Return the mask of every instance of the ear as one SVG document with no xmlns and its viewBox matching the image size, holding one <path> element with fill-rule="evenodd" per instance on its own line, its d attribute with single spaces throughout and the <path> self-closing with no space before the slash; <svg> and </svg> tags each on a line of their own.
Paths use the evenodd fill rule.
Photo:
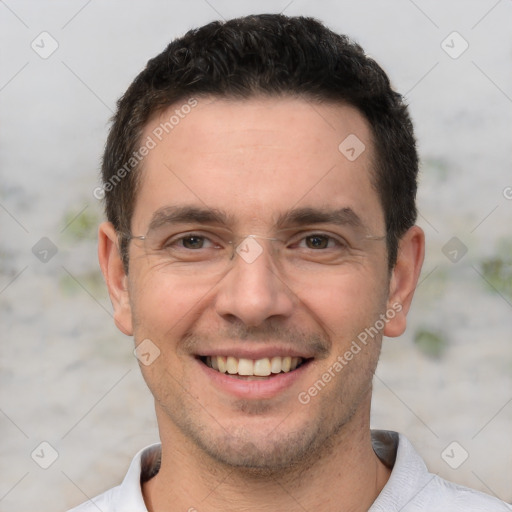
<svg viewBox="0 0 512 512">
<path fill-rule="evenodd" d="M 118 237 L 114 226 L 108 222 L 104 222 L 99 226 L 98 237 L 98 256 L 100 265 L 108 290 L 114 311 L 114 320 L 116 325 L 120 331 L 129 336 L 133 335 L 132 317 L 128 289 L 128 278 L 125 272 L 118 245 Z"/>
<path fill-rule="evenodd" d="M 398 250 L 397 261 L 392 271 L 389 287 L 388 301 L 387 306 L 389 310 L 394 310 L 397 314 L 387 322 L 383 332 L 384 336 L 393 337 L 399 336 L 405 331 L 406 325 L 406 317 L 409 310 L 421 270 L 424 258 L 425 239 L 423 230 L 418 226 L 412 226 L 400 240 Z"/>
</svg>

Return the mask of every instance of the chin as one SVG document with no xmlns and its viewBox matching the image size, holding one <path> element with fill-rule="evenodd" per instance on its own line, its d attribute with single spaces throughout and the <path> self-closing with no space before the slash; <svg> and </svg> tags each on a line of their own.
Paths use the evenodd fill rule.
<svg viewBox="0 0 512 512">
<path fill-rule="evenodd" d="M 233 468 L 248 474 L 261 475 L 270 475 L 299 465 L 314 452 L 315 437 L 303 432 L 296 432 L 280 439 L 272 438 L 265 438 L 258 441 L 241 438 L 226 438 L 221 442 L 213 443 L 203 447 L 204 451 L 217 463 Z"/>
<path fill-rule="evenodd" d="M 304 468 L 318 460 L 325 449 L 329 449 L 336 433 L 341 428 L 338 424 L 333 428 L 326 428 L 327 423 L 321 421 L 314 424 L 307 420 L 301 425 L 291 425 L 287 422 L 282 421 L 266 428 L 261 425 L 252 425 L 252 428 L 242 427 L 226 430 L 219 427 L 220 431 L 202 430 L 188 433 L 200 450 L 212 464 L 224 466 L 229 470 L 236 469 L 237 473 L 257 477 L 282 476 L 285 469 L 288 473 L 295 468 Z"/>
</svg>

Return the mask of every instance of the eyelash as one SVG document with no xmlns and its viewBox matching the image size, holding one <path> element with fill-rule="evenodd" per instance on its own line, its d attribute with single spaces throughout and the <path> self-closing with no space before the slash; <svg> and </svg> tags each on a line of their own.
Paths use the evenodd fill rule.
<svg viewBox="0 0 512 512">
<path fill-rule="evenodd" d="M 326 238 L 328 241 L 328 245 L 332 242 L 333 242 L 339 247 L 344 248 L 348 247 L 348 244 L 344 241 L 339 240 L 339 239 L 327 234 L 323 233 L 314 233 L 301 237 L 303 238 L 299 239 L 299 243 L 309 238 L 313 238 L 315 237 L 322 238 Z M 332 250 L 332 247 L 328 247 L 320 250 L 325 250 L 331 248 Z M 315 249 L 307 248 L 313 250 Z"/>
<path fill-rule="evenodd" d="M 329 243 L 333 242 L 341 248 L 348 248 L 349 244 L 345 240 L 323 232 L 310 232 L 306 234 L 302 234 L 301 238 L 291 244 L 292 246 L 297 245 L 301 242 L 309 238 L 317 237 L 322 238 L 327 238 Z M 171 248 L 174 244 L 182 242 L 187 239 L 196 237 L 205 240 L 207 240 L 214 245 L 218 247 L 220 244 L 216 243 L 209 236 L 199 233 L 192 232 L 183 234 L 168 240 L 163 244 L 163 248 Z M 180 248 L 193 251 L 195 249 L 188 249 L 182 246 Z M 316 250 L 322 250 L 333 249 L 328 247 L 326 248 Z M 316 249 L 307 248 L 314 251 Z"/>
</svg>

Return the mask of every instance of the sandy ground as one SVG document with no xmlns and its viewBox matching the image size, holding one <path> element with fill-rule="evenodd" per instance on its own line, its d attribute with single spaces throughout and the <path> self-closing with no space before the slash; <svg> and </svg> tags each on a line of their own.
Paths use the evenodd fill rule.
<svg viewBox="0 0 512 512">
<path fill-rule="evenodd" d="M 114 102 L 138 70 L 175 35 L 220 16 L 206 3 L 198 0 L 183 8 L 184 3 L 151 1 L 134 6 L 119 2 L 12 2 L 0 4 L 0 43 L 5 50 L 0 81 L 0 175 L 0 303 L 2 334 L 0 373 L 0 512 L 62 511 L 119 482 L 136 450 L 158 439 L 151 397 L 143 382 L 132 352 L 132 341 L 114 329 L 108 297 L 98 272 L 95 250 L 95 228 L 101 217 L 101 205 L 93 197 L 100 155 Z M 512 501 L 512 309 L 512 201 L 506 191 L 512 185 L 510 141 L 512 78 L 509 65 L 512 43 L 510 2 L 455 1 L 448 3 L 393 1 L 384 3 L 324 2 L 322 7 L 296 0 L 285 13 L 314 15 L 358 40 L 389 72 L 396 87 L 407 95 L 417 130 L 424 165 L 419 195 L 420 223 L 427 233 L 428 253 L 406 334 L 397 340 L 386 340 L 375 380 L 372 426 L 405 432 L 432 469 L 444 477 Z M 275 3 L 234 2 L 210 1 L 225 18 L 252 12 L 276 11 Z M 43 59 L 29 45 L 44 30 L 60 45 L 53 55 Z M 441 45 L 454 30 L 470 45 L 460 56 L 448 55 Z M 451 262 L 447 242 L 454 236 L 468 249 L 461 261 Z M 468 458 L 455 470 L 446 462 L 445 449 L 454 441 L 457 458 Z M 33 247 L 39 242 L 51 255 L 53 247 L 41 238 L 49 238 L 58 251 L 45 262 L 35 257 Z M 452 34 L 452 53 L 466 46 Z"/>
</svg>

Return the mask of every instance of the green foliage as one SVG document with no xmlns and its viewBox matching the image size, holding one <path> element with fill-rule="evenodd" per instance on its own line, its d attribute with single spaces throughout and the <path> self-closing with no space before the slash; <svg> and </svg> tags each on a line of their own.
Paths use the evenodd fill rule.
<svg viewBox="0 0 512 512">
<path fill-rule="evenodd" d="M 100 214 L 89 207 L 87 207 L 81 211 L 68 211 L 64 216 L 63 222 L 64 226 L 63 231 L 64 236 L 72 240 L 95 240 L 97 235 L 97 229 L 100 222 Z"/>
<path fill-rule="evenodd" d="M 419 328 L 416 332 L 414 338 L 414 342 L 420 351 L 427 356 L 433 359 L 440 359 L 443 355 L 448 345 L 447 340 L 444 334 L 440 332 L 435 332 L 427 328 Z"/>
<path fill-rule="evenodd" d="M 498 254 L 481 262 L 481 271 L 491 290 L 500 293 L 508 298 L 512 298 L 512 240 L 505 240 L 500 243 L 498 250 Z"/>
</svg>

